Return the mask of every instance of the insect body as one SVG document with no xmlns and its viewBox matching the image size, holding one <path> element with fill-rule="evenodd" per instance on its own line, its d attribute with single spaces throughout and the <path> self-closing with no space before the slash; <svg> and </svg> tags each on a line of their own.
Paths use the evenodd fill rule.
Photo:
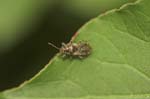
<svg viewBox="0 0 150 99">
<path fill-rule="evenodd" d="M 62 43 L 62 47 L 60 48 L 57 47 L 51 43 L 47 43 L 50 45 L 54 47 L 59 50 L 63 57 L 69 56 L 73 57 L 84 58 L 88 56 L 91 52 L 91 46 L 86 42 L 82 41 L 81 43 L 81 41 L 77 43 L 69 42 L 68 44 Z"/>
</svg>

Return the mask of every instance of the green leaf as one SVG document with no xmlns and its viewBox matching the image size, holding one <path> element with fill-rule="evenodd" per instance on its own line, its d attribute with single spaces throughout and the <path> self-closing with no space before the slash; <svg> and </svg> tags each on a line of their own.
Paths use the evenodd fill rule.
<svg viewBox="0 0 150 99">
<path fill-rule="evenodd" d="M 5 91 L 0 94 L 0 99 L 150 99 L 150 42 L 149 44 L 150 38 L 150 10 L 150 0 L 140 0 L 135 3 L 130 3 L 123 6 L 119 9 L 112 10 L 92 20 L 82 27 L 77 34 L 73 38 L 74 41 L 77 42 L 81 40 L 87 40 L 92 47 L 92 54 L 88 57 L 82 60 L 78 59 L 64 59 L 61 57 L 57 56 L 40 72 L 32 79 L 19 87 L 11 90 Z"/>
</svg>

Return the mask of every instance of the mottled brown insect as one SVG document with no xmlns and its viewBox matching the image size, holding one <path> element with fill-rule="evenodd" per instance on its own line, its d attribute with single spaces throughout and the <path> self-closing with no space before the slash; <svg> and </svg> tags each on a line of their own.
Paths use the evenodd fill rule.
<svg viewBox="0 0 150 99">
<path fill-rule="evenodd" d="M 59 50 L 63 57 L 69 56 L 73 57 L 82 58 L 88 57 L 86 56 L 90 55 L 91 51 L 92 50 L 90 45 L 88 45 L 90 44 L 84 41 L 81 41 L 77 43 L 69 42 L 68 44 L 62 43 L 62 47 L 60 48 L 57 47 L 51 43 L 47 43 L 50 45 Z"/>
</svg>

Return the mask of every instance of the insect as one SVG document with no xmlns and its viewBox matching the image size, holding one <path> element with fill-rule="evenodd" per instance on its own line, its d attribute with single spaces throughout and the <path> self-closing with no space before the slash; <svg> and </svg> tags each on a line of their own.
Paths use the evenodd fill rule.
<svg viewBox="0 0 150 99">
<path fill-rule="evenodd" d="M 77 43 L 73 43 L 72 41 L 66 44 L 64 43 L 62 43 L 62 47 L 60 48 L 59 48 L 53 44 L 51 43 L 47 43 L 50 45 L 58 50 L 59 50 L 63 57 L 69 56 L 73 57 L 76 57 L 81 59 L 86 57 L 91 54 L 91 50 L 92 50 L 91 46 L 89 45 L 90 44 L 84 41 L 81 41 Z"/>
</svg>

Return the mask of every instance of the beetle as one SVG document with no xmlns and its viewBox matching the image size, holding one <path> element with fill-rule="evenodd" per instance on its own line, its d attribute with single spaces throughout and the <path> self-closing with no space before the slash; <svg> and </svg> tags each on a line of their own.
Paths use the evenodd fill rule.
<svg viewBox="0 0 150 99">
<path fill-rule="evenodd" d="M 63 42 L 61 48 L 58 47 L 51 43 L 48 43 L 49 45 L 57 49 L 58 51 L 59 49 L 59 51 L 63 57 L 69 56 L 74 57 L 80 58 L 81 59 L 86 57 L 91 54 L 91 50 L 92 50 L 91 46 L 89 45 L 90 44 L 85 41 L 80 41 L 77 43 L 73 43 L 72 41 L 66 44 L 64 43 Z"/>
</svg>

